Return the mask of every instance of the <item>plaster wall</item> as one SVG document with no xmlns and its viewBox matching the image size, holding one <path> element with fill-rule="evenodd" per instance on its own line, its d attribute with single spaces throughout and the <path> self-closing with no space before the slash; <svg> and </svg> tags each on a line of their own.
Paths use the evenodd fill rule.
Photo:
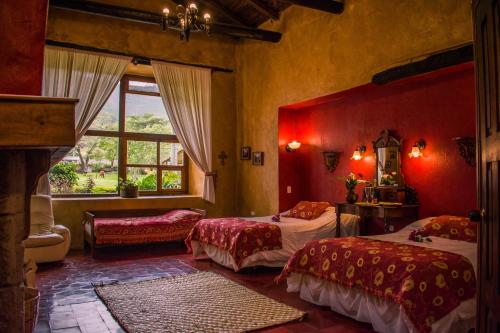
<svg viewBox="0 0 500 333">
<path fill-rule="evenodd" d="M 0 78 L 0 94 L 40 95 L 42 82 L 43 60 L 44 39 L 47 17 L 47 0 L 28 0 L 20 2 L 12 0 L 2 0 L 0 3 L 0 31 L 0 67 L 2 71 Z"/>
<path fill-rule="evenodd" d="M 279 115 L 279 136 L 280 152 L 279 157 L 280 211 L 288 210 L 301 200 L 344 202 L 346 191 L 343 180 L 351 171 L 370 181 L 375 178 L 376 156 L 372 144 L 379 136 L 382 129 L 389 129 L 402 143 L 400 158 L 405 184 L 414 187 L 418 193 L 420 218 L 446 214 L 464 216 L 477 207 L 476 198 L 476 168 L 467 164 L 460 155 L 458 145 L 452 138 L 475 136 L 475 112 L 474 65 L 470 62 L 382 85 L 367 84 L 327 96 L 318 103 L 303 107 L 281 109 Z M 332 174 L 324 166 L 323 151 L 340 151 L 339 163 Z M 408 154 L 419 139 L 425 140 L 426 145 L 420 158 L 410 158 Z M 285 145 L 293 139 L 303 143 L 299 150 L 293 153 L 286 152 Z M 356 146 L 366 145 L 366 150 L 360 161 L 351 158 Z M 368 230 L 376 234 L 383 232 L 383 223 L 368 224 Z M 356 190 L 362 199 L 363 186 L 357 186 Z M 292 186 L 292 194 L 287 193 L 286 186 Z"/>
<path fill-rule="evenodd" d="M 54 212 L 56 223 L 63 224 L 69 227 L 72 233 L 72 248 L 80 248 L 83 243 L 83 233 L 81 224 L 83 212 L 90 210 L 128 209 L 170 207 L 193 207 L 207 209 L 209 216 L 222 216 L 233 215 L 235 211 L 236 129 L 235 125 L 236 109 L 235 74 L 215 71 L 212 75 L 212 151 L 213 168 L 217 173 L 216 196 L 216 205 L 208 204 L 201 199 L 202 185 L 204 175 L 190 163 L 190 196 L 130 199 L 54 199 Z M 47 31 L 47 39 L 73 43 L 166 60 L 231 68 L 235 68 L 235 40 L 231 38 L 212 36 L 193 36 L 189 43 L 180 41 L 177 33 L 172 31 L 162 32 L 160 27 L 66 11 L 50 9 Z M 139 66 L 130 66 L 129 71 L 134 74 L 149 75 L 148 70 Z M 223 150 L 229 155 L 223 167 L 219 162 L 217 155 Z M 121 3 L 122 6 L 136 7 L 143 2 L 129 0 L 127 4 Z M 151 6 L 160 1 L 147 2 Z M 147 10 L 153 11 L 154 7 Z"/>
<path fill-rule="evenodd" d="M 278 109 L 282 106 L 333 93 L 368 83 L 373 74 L 397 64 L 407 62 L 423 55 L 472 41 L 472 31 L 470 1 L 444 0 L 431 1 L 423 0 L 408 1 L 392 0 L 347 0 L 345 11 L 339 16 L 294 6 L 289 7 L 281 16 L 279 21 L 265 23 L 262 28 L 283 32 L 282 41 L 278 45 L 245 40 L 236 50 L 237 72 L 238 120 L 237 146 L 251 146 L 253 151 L 265 151 L 265 166 L 253 166 L 247 161 L 239 161 L 237 174 L 238 214 L 247 215 L 253 210 L 257 215 L 276 213 L 278 209 Z"/>
<path fill-rule="evenodd" d="M 178 32 L 171 30 L 164 32 L 159 25 L 152 25 L 93 15 L 52 8 L 49 11 L 49 17 L 46 37 L 52 40 L 70 42 L 93 47 L 113 50 L 153 58 L 196 64 L 201 64 L 234 69 L 235 64 L 234 53 L 236 43 L 233 38 L 218 35 L 214 35 L 208 38 L 203 34 L 192 34 L 190 42 L 180 41 Z"/>
</svg>

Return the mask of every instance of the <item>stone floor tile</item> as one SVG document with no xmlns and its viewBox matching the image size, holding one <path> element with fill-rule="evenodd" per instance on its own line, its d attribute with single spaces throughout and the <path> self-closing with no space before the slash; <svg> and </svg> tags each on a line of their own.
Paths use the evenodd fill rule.
<svg viewBox="0 0 500 333">
<path fill-rule="evenodd" d="M 244 269 L 237 273 L 216 264 L 209 260 L 195 260 L 178 244 L 173 245 L 168 245 L 107 249 L 95 259 L 80 252 L 71 252 L 62 264 L 51 264 L 39 265 L 37 276 L 37 286 L 41 293 L 39 321 L 34 333 L 126 333 L 94 292 L 93 284 L 120 283 L 153 279 L 191 273 L 200 270 L 213 271 L 272 298 L 310 313 L 302 322 L 291 323 L 257 331 L 270 333 L 315 332 L 372 332 L 371 325 L 360 323 L 326 309 L 301 300 L 296 293 L 287 293 L 285 284 L 277 285 L 272 281 L 281 270 L 272 268 Z"/>
</svg>

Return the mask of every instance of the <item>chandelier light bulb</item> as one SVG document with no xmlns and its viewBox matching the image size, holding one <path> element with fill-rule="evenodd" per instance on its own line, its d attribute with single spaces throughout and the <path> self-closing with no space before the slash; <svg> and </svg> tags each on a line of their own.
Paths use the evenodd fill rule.
<svg viewBox="0 0 500 333">
<path fill-rule="evenodd" d="M 210 35 L 211 29 L 211 23 L 212 17 L 210 13 L 206 12 L 200 12 L 197 3 L 192 0 L 185 1 L 186 6 L 179 4 L 177 6 L 174 15 L 178 18 L 175 20 L 171 19 L 170 15 L 170 9 L 166 7 L 163 8 L 162 13 L 161 25 L 164 32 L 168 29 L 179 30 L 181 40 L 189 41 L 189 37 L 192 31 L 193 32 L 203 31 Z"/>
</svg>

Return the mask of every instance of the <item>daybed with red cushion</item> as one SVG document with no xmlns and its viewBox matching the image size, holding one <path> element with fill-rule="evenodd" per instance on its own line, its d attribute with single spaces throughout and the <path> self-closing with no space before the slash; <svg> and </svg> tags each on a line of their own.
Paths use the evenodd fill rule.
<svg viewBox="0 0 500 333">
<path fill-rule="evenodd" d="M 95 249 L 108 246 L 141 244 L 182 240 L 186 238 L 195 224 L 200 220 L 205 217 L 206 213 L 204 210 L 194 209 L 174 209 L 152 210 L 147 210 L 94 211 L 85 213 L 84 224 L 84 244 L 85 248 L 90 248 L 93 255 Z"/>
</svg>

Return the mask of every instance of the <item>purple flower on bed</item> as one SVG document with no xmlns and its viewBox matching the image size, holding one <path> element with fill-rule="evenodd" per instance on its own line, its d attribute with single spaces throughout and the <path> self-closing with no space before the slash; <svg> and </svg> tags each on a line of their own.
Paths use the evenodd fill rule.
<svg viewBox="0 0 500 333">
<path fill-rule="evenodd" d="M 278 213 L 276 216 L 275 214 L 272 218 L 272 221 L 275 222 L 280 222 L 280 216 Z"/>
<path fill-rule="evenodd" d="M 412 241 L 418 242 L 422 242 L 426 241 L 431 242 L 433 241 L 429 238 L 429 233 L 427 230 L 423 229 L 415 229 L 410 232 L 408 239 Z"/>
</svg>

